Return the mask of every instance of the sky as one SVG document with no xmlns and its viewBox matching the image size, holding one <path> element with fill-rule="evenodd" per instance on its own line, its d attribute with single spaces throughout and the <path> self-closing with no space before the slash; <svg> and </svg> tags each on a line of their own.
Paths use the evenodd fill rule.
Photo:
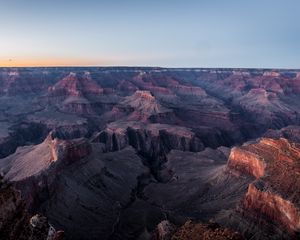
<svg viewBox="0 0 300 240">
<path fill-rule="evenodd" d="M 106 0 L 0 0 L 0 66 L 150 66 L 173 67 L 211 67 L 300 68 L 300 23 L 299 16 L 300 0 Z"/>
</svg>

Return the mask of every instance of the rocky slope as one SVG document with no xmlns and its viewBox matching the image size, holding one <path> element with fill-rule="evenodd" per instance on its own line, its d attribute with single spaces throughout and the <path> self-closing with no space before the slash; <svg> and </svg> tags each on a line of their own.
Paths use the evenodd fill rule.
<svg viewBox="0 0 300 240">
<path fill-rule="evenodd" d="M 228 165 L 230 169 L 236 171 L 240 174 L 247 174 L 252 175 L 255 179 L 249 186 L 247 192 L 243 198 L 241 204 L 242 211 L 249 212 L 248 214 L 260 219 L 263 218 L 268 219 L 265 221 L 271 221 L 285 231 L 289 233 L 291 237 L 296 237 L 300 230 L 299 189 L 298 189 L 300 169 L 299 165 L 300 148 L 299 144 L 290 142 L 283 138 L 278 139 L 262 138 L 257 142 L 244 145 L 238 148 L 233 148 L 230 154 Z"/>
<path fill-rule="evenodd" d="M 0 187 L 0 233 L 1 239 L 14 240 L 60 240 L 64 239 L 64 231 L 56 231 L 48 222 L 46 217 L 37 214 L 31 217 L 30 216 L 25 207 L 25 204 L 21 196 L 21 193 L 15 189 L 9 184 L 1 178 Z"/>
<path fill-rule="evenodd" d="M 157 228 L 153 234 L 151 240 L 209 240 L 230 240 L 228 239 L 237 240 L 243 240 L 243 237 L 239 234 L 229 229 L 220 227 L 218 224 L 214 223 L 205 224 L 201 223 L 197 223 L 190 221 L 188 221 L 183 225 L 177 228 L 175 225 L 165 220 L 158 224 Z"/>
<path fill-rule="evenodd" d="M 224 240 L 228 239 L 237 240 L 241 240 L 244 238 L 239 234 L 237 233 L 225 228 L 221 228 L 218 224 L 206 224 L 194 223 L 190 221 L 188 221 L 175 232 L 171 239 L 174 240 L 192 240 L 196 239 L 207 240 Z"/>
<path fill-rule="evenodd" d="M 16 153 L 6 158 L 1 160 L 1 169 L 5 174 L 5 178 L 13 183 L 17 188 L 22 189 L 22 193 L 28 209 L 32 211 L 41 211 L 46 214 L 53 224 L 58 227 L 64 226 L 63 228 L 71 239 L 95 239 L 99 236 L 109 236 L 113 230 L 114 221 L 118 221 L 120 209 L 131 201 L 132 192 L 138 184 L 137 179 L 140 175 L 147 174 L 147 169 L 144 168 L 141 160 L 131 148 L 125 148 L 119 154 L 103 153 L 101 144 L 90 144 L 85 139 L 65 140 L 54 139 L 51 132 L 42 144 L 35 146 L 28 146 L 18 149 Z M 74 231 L 74 225 L 82 227 Z M 89 232 L 88 236 L 85 234 Z"/>
</svg>

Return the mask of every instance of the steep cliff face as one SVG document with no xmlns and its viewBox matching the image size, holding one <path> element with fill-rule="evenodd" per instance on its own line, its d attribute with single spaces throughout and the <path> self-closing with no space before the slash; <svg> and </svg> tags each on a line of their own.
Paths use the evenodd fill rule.
<svg viewBox="0 0 300 240">
<path fill-rule="evenodd" d="M 107 151 L 116 151 L 124 148 L 129 145 L 135 148 L 140 153 L 145 156 L 151 158 L 154 162 L 160 157 L 164 157 L 172 149 L 176 149 L 186 151 L 201 151 L 204 147 L 200 139 L 195 136 L 191 129 L 176 126 L 160 124 L 145 124 L 138 122 L 116 122 L 108 125 L 106 129 L 95 136 L 93 141 L 104 143 Z"/>
<path fill-rule="evenodd" d="M 60 140 L 52 137 L 52 131 L 45 140 L 40 144 L 33 146 L 27 146 L 18 148 L 16 152 L 8 157 L 1 160 L 0 165 L 2 171 L 6 174 L 6 178 L 12 181 L 20 181 L 34 176 L 36 177 L 47 171 L 50 167 L 55 165 L 55 167 L 60 164 L 68 164 L 79 159 L 83 158 L 91 153 L 91 147 L 85 139 L 65 140 Z"/>
<path fill-rule="evenodd" d="M 242 208 L 258 217 L 266 217 L 280 226 L 282 226 L 293 235 L 300 230 L 300 192 L 298 187 L 300 183 L 299 175 L 300 173 L 300 144 L 290 142 L 286 139 L 281 138 L 279 139 L 262 138 L 257 142 L 244 145 L 238 148 L 234 148 L 231 152 L 228 163 L 228 167 L 237 171 L 250 174 L 257 179 L 249 185 L 248 190 L 242 201 Z"/>
<path fill-rule="evenodd" d="M 238 170 L 239 171 L 252 175 L 257 178 L 264 177 L 266 165 L 262 157 L 250 151 L 246 151 L 242 149 L 234 147 L 231 151 L 228 164 L 229 168 Z"/>
<path fill-rule="evenodd" d="M 56 137 L 54 140 L 52 136 L 51 137 L 46 139 L 47 143 L 50 148 L 53 161 L 57 161 L 58 160 L 63 161 L 64 164 L 69 164 L 71 163 L 87 156 L 92 152 L 92 148 L 88 141 L 87 140 L 83 138 L 79 139 L 75 139 L 71 141 L 61 140 L 57 139 Z M 51 132 L 50 135 L 52 135 L 53 134 Z"/>
<path fill-rule="evenodd" d="M 91 145 L 84 139 L 64 140 L 60 140 L 52 137 L 52 131 L 45 140 L 40 144 L 31 146 L 19 147 L 15 153 L 0 161 L 0 170 L 5 174 L 5 178 L 13 183 L 17 188 L 22 190 L 23 199 L 25 202 L 28 209 L 35 211 L 43 199 L 48 196 L 47 192 L 55 190 L 54 183 L 57 176 L 62 169 L 87 156 L 91 153 Z M 42 197 L 38 197 L 41 193 Z"/>
<path fill-rule="evenodd" d="M 49 194 L 40 205 L 42 211 L 47 215 L 54 226 L 60 226 L 65 231 L 67 236 L 72 239 L 99 239 L 97 238 L 108 239 L 115 232 L 124 209 L 133 201 L 139 180 L 148 170 L 143 166 L 142 161 L 131 147 L 112 153 L 102 153 L 101 144 L 93 143 L 93 151 L 88 157 L 74 162 L 67 167 L 62 168 L 54 180 L 53 187 L 49 190 Z"/>
</svg>

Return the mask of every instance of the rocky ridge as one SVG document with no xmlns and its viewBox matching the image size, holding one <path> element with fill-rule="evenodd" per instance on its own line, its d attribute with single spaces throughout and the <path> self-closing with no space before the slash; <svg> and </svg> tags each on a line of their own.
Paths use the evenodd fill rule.
<svg viewBox="0 0 300 240">
<path fill-rule="evenodd" d="M 300 197 L 299 192 L 298 185 L 300 170 L 299 165 L 300 147 L 298 143 L 294 143 L 282 138 L 277 139 L 263 138 L 254 143 L 246 144 L 240 147 L 232 149 L 228 163 L 228 167 L 239 173 L 244 173 L 252 175 L 256 180 L 249 184 L 248 190 L 243 199 L 241 204 L 243 209 L 247 212 L 249 211 L 252 215 L 256 215 L 258 218 L 265 217 L 284 229 L 294 237 L 300 231 L 300 218 L 299 201 Z"/>
</svg>

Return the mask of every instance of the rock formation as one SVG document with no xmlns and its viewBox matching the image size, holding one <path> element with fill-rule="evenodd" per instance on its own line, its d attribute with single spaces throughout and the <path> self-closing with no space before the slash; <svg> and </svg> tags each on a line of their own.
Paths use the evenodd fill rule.
<svg viewBox="0 0 300 240">
<path fill-rule="evenodd" d="M 64 235 L 63 231 L 56 231 L 48 222 L 47 218 L 43 216 L 37 214 L 31 217 L 30 216 L 25 207 L 25 203 L 21 197 L 21 193 L 15 189 L 1 177 L 0 188 L 0 233 L 1 239 L 12 240 L 64 240 Z"/>
<path fill-rule="evenodd" d="M 67 239 L 106 239 L 111 240 L 148 239 L 156 228 L 158 237 L 170 236 L 172 226 L 163 221 L 167 219 L 185 232 L 178 230 L 178 236 L 190 238 L 198 231 L 216 237 L 224 236 L 233 237 L 225 228 L 240 232 L 247 239 L 290 239 L 299 237 L 299 176 L 300 110 L 300 83 L 299 70 L 258 69 L 210 69 L 126 67 L 67 67 L 63 68 L 0 68 L 0 170 L 16 191 L 2 203 L 9 204 L 20 192 L 23 204 L 20 208 L 12 204 L 14 211 L 23 216 L 23 210 L 28 212 L 27 221 L 13 217 L 6 229 L 15 236 L 20 222 L 26 226 L 32 216 L 31 231 L 34 227 L 46 222 L 42 215 L 46 217 L 53 227 L 64 231 Z M 212 229 L 209 220 L 219 223 L 219 227 Z"/>
<path fill-rule="evenodd" d="M 121 103 L 125 108 L 127 107 L 130 113 L 130 115 L 126 118 L 130 121 L 131 120 L 147 121 L 151 116 L 159 116 L 161 119 L 163 115 L 171 116 L 172 114 L 172 110 L 168 109 L 167 108 L 162 106 L 156 98 L 149 92 L 151 91 L 140 91 L 140 90 L 135 92 L 132 96 L 125 97 L 125 98 Z"/>
<path fill-rule="evenodd" d="M 90 102 L 91 97 L 100 95 L 103 93 L 103 89 L 97 85 L 97 83 L 93 81 L 91 77 L 89 72 L 85 72 L 82 76 L 78 76 L 76 73 L 72 72 L 67 76 L 53 86 L 48 89 L 49 94 L 48 95 L 50 101 L 55 101 L 58 107 L 62 110 L 66 112 L 86 114 L 93 114 L 94 112 L 93 105 L 91 101 Z"/>
<path fill-rule="evenodd" d="M 199 151 L 203 149 L 203 145 L 191 130 L 187 128 L 163 124 L 148 124 L 146 125 L 140 122 L 118 122 L 109 124 L 105 130 L 99 133 L 94 137 L 94 141 L 96 141 L 104 143 L 107 151 L 114 151 L 122 149 L 127 146 L 130 145 L 139 151 L 151 156 L 157 156 L 161 153 L 167 152 L 173 149 L 188 151 Z"/>
<path fill-rule="evenodd" d="M 252 175 L 256 179 L 249 186 L 246 194 L 242 201 L 242 208 L 257 216 L 258 218 L 265 217 L 282 227 L 293 235 L 300 231 L 300 193 L 298 188 L 300 169 L 299 164 L 300 148 L 299 144 L 290 142 L 283 138 L 278 139 L 262 138 L 257 142 L 244 145 L 238 148 L 232 149 L 228 163 L 228 167 L 236 171 Z"/>
<path fill-rule="evenodd" d="M 190 220 L 184 223 L 182 226 L 178 227 L 166 220 L 165 220 L 158 224 L 156 229 L 153 234 L 151 240 L 210 240 L 230 240 L 228 239 L 237 240 L 243 240 L 244 238 L 238 233 L 231 230 L 227 228 L 223 228 L 216 223 L 211 222 L 207 224 L 201 223 L 197 223 Z"/>
</svg>

